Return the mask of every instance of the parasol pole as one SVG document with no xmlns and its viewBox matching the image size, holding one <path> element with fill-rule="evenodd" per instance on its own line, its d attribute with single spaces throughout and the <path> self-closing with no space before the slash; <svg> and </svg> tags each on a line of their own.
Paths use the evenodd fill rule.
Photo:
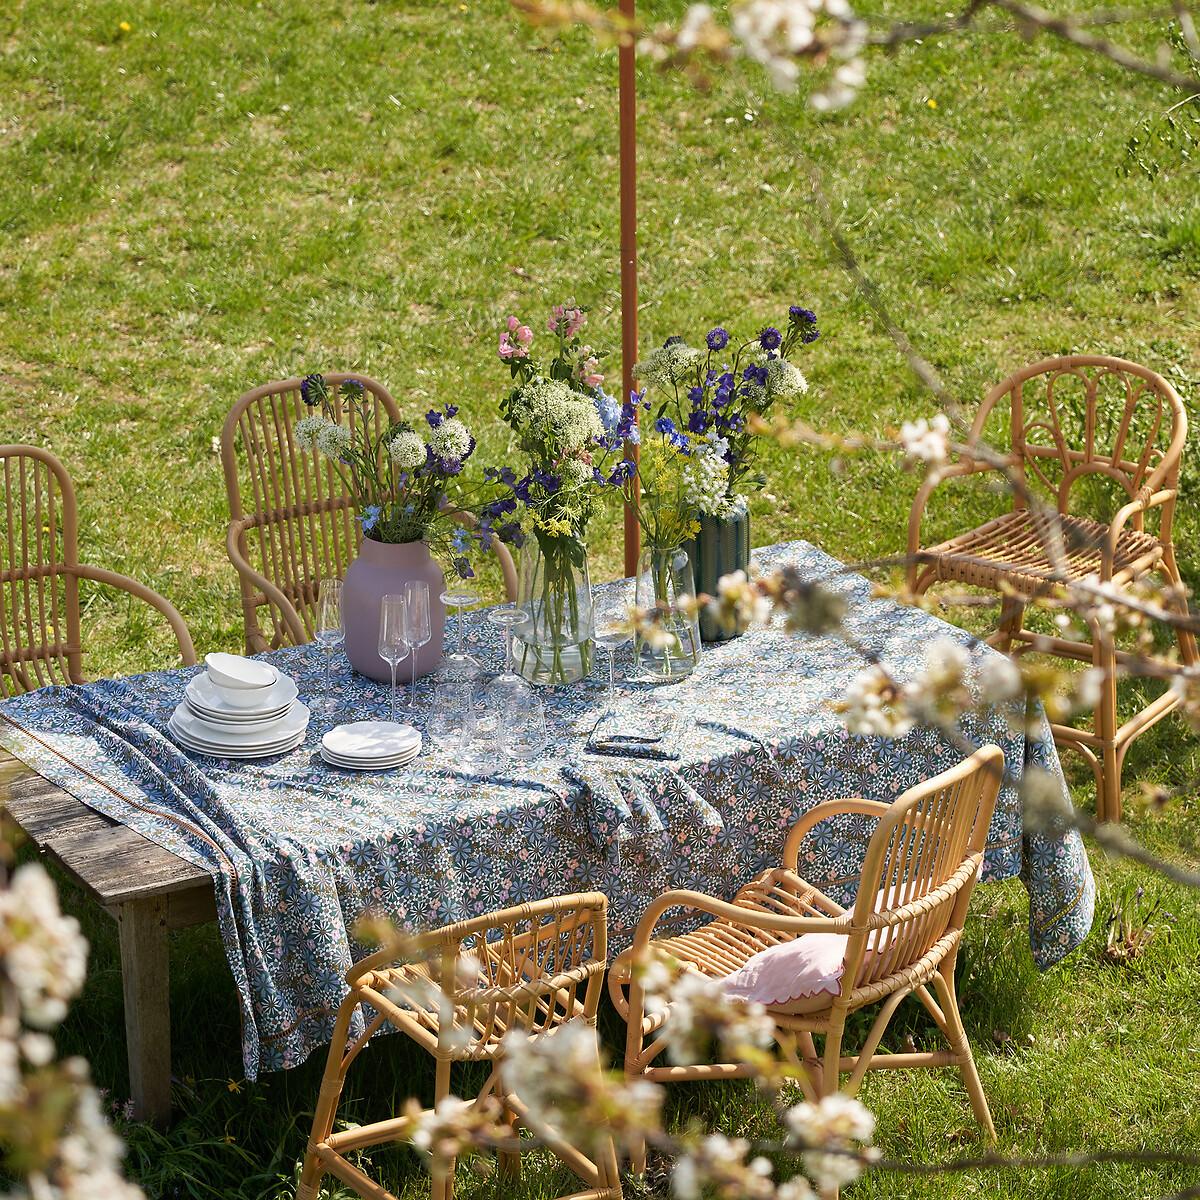
<svg viewBox="0 0 1200 1200">
<path fill-rule="evenodd" d="M 626 401 L 634 387 L 633 368 L 638 359 L 637 229 L 636 161 L 636 46 L 630 38 L 620 44 L 618 52 L 619 78 L 620 278 L 622 325 L 622 402 Z M 624 569 L 627 576 L 636 574 L 640 548 L 640 529 L 636 508 L 626 506 L 624 512 Z M 620 12 L 630 18 L 635 15 L 635 0 L 620 0 Z M 638 446 L 626 442 L 625 457 L 638 461 Z M 634 506 L 640 498 L 635 490 Z"/>
</svg>

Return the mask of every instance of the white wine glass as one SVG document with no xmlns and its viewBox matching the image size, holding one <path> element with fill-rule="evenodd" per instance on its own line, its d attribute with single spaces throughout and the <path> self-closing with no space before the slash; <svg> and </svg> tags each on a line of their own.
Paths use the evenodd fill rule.
<svg viewBox="0 0 1200 1200">
<path fill-rule="evenodd" d="M 410 579 L 405 585 L 404 594 L 407 612 L 407 639 L 410 651 L 413 656 L 413 666 L 409 701 L 403 706 L 405 712 L 411 714 L 417 711 L 416 695 L 417 685 L 416 654 L 419 650 L 431 640 L 430 595 L 428 582 Z"/>
<path fill-rule="evenodd" d="M 337 707 L 336 699 L 333 695 L 333 659 L 338 648 L 344 644 L 345 636 L 342 598 L 343 584 L 341 578 L 327 578 L 320 581 L 314 634 L 325 659 L 325 682 L 326 694 L 321 706 L 332 713 Z"/>
<path fill-rule="evenodd" d="M 383 596 L 381 603 L 378 651 L 380 657 L 389 664 L 391 673 L 390 713 L 392 722 L 396 721 L 397 666 L 409 653 L 407 622 L 407 608 L 405 597 L 399 594 L 388 594 Z"/>
</svg>

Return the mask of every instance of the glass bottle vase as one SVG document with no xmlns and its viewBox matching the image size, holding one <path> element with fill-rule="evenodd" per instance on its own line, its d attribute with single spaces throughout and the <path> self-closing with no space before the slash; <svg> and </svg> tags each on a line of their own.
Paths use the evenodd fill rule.
<svg viewBox="0 0 1200 1200">
<path fill-rule="evenodd" d="M 657 618 L 636 642 L 641 679 L 667 682 L 682 678 L 690 674 L 699 661 L 701 638 L 695 602 L 696 592 L 691 558 L 683 546 L 666 548 L 646 546 L 641 550 L 636 587 L 636 606 L 643 611 L 656 610 Z"/>
<path fill-rule="evenodd" d="M 547 537 L 533 534 L 521 548 L 518 605 L 525 616 L 514 627 L 513 653 L 517 672 L 530 683 L 542 685 L 567 684 L 588 676 L 591 666 L 592 640 L 594 631 L 591 590 L 586 548 L 580 539 L 569 537 Z"/>
</svg>

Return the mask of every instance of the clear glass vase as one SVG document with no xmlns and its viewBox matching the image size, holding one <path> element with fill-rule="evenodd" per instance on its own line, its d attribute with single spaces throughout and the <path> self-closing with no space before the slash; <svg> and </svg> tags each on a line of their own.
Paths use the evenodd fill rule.
<svg viewBox="0 0 1200 1200">
<path fill-rule="evenodd" d="M 579 538 L 543 537 L 536 534 L 528 538 L 521 552 L 518 605 L 525 617 L 514 626 L 513 653 L 517 672 L 530 683 L 550 685 L 572 683 L 590 674 L 592 642 L 594 632 L 591 591 L 586 548 Z"/>
<path fill-rule="evenodd" d="M 641 550 L 636 588 L 636 604 L 641 611 L 657 610 L 661 618 L 652 627 L 653 633 L 638 638 L 637 651 L 642 678 L 669 681 L 688 676 L 699 661 L 701 638 L 695 603 L 696 592 L 691 558 L 685 548 L 677 546 L 669 548 L 646 546 Z"/>
</svg>

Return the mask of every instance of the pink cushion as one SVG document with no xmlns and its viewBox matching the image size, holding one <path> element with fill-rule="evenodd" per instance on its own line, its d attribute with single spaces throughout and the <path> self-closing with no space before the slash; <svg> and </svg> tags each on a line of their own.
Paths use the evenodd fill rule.
<svg viewBox="0 0 1200 1200">
<path fill-rule="evenodd" d="M 758 1002 L 768 1007 L 793 1012 L 807 1012 L 827 1008 L 840 992 L 847 936 L 833 933 L 810 933 L 755 953 L 738 970 L 720 980 L 729 998 Z"/>
</svg>

